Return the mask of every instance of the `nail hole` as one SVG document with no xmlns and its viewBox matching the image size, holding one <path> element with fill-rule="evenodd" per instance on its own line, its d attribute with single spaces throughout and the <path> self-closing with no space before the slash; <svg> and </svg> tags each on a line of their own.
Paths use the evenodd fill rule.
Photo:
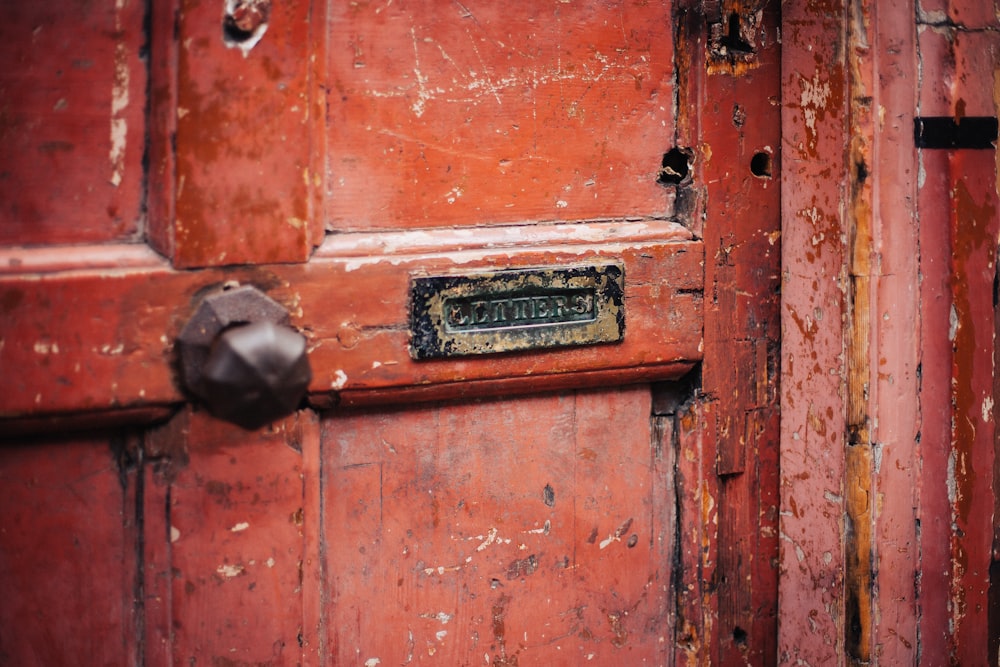
<svg viewBox="0 0 1000 667">
<path fill-rule="evenodd" d="M 764 151 L 759 151 L 753 155 L 750 164 L 751 173 L 755 176 L 761 178 L 770 178 L 772 175 L 771 162 L 771 158 L 770 154 Z"/>
<path fill-rule="evenodd" d="M 633 548 L 637 545 L 638 539 L 638 534 L 632 534 L 628 539 L 626 543 L 628 548 Z"/>
<path fill-rule="evenodd" d="M 681 183 L 689 176 L 691 164 L 691 157 L 689 151 L 676 147 L 671 149 L 663 155 L 661 166 L 657 176 L 657 182 L 662 185 L 676 185 Z"/>
<path fill-rule="evenodd" d="M 733 630 L 733 638 L 734 642 L 740 645 L 745 645 L 747 641 L 747 632 L 737 625 Z"/>
</svg>

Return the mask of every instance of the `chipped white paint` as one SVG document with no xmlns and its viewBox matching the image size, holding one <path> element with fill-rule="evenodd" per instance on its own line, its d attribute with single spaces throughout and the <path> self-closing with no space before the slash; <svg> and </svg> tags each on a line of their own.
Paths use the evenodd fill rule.
<svg viewBox="0 0 1000 667">
<path fill-rule="evenodd" d="M 368 658 L 364 663 L 365 667 L 377 667 L 377 665 L 381 664 L 381 660 L 377 657 Z"/>
<path fill-rule="evenodd" d="M 459 187 L 455 187 L 445 194 L 446 201 L 450 204 L 454 204 L 456 200 L 462 197 L 464 193 L 463 189 Z"/>
<path fill-rule="evenodd" d="M 249 528 L 250 524 L 247 522 L 239 522 L 233 526 L 230 530 L 232 532 L 241 532 Z"/>
<path fill-rule="evenodd" d="M 481 552 L 493 544 L 503 540 L 499 536 L 498 530 L 494 527 L 489 530 L 486 536 L 479 535 L 476 539 L 481 539 L 482 541 L 476 548 L 476 552 Z M 511 542 L 507 538 L 506 543 Z"/>
<path fill-rule="evenodd" d="M 170 542 L 173 543 L 177 542 L 180 538 L 181 534 L 178 528 L 174 526 L 170 526 Z"/>
<path fill-rule="evenodd" d="M 322 256 L 333 258 L 340 256 L 355 258 L 368 255 L 374 259 L 383 259 L 387 256 L 414 253 L 414 248 L 439 247 L 452 243 L 460 236 L 463 240 L 463 246 L 470 252 L 478 248 L 517 247 L 524 243 L 525 225 L 514 223 L 486 228 L 462 229 L 414 230 L 403 232 L 350 233 L 332 235 L 324 241 L 320 252 Z M 635 238 L 645 235 L 658 239 L 682 228 L 677 224 L 627 217 L 627 222 L 600 220 L 583 221 L 572 225 L 556 223 L 530 226 L 535 243 L 561 243 L 585 245 L 604 243 L 611 239 L 625 235 Z M 417 144 L 417 139 L 394 133 L 383 133 Z"/>
<path fill-rule="evenodd" d="M 546 520 L 543 526 L 536 529 L 532 529 L 524 531 L 525 533 L 530 534 L 541 534 L 548 535 L 551 529 L 551 520 Z"/>
<path fill-rule="evenodd" d="M 805 560 L 805 552 L 799 544 L 784 532 L 780 532 L 778 538 L 789 543 L 793 546 L 798 562 L 801 563 Z"/>
<path fill-rule="evenodd" d="M 435 635 L 438 641 L 440 642 L 444 640 L 448 633 L 447 630 L 441 630 L 437 632 L 436 631 Z"/>
<path fill-rule="evenodd" d="M 34 353 L 41 355 L 58 354 L 60 350 L 57 342 L 43 341 L 37 341 L 34 345 Z"/>
<path fill-rule="evenodd" d="M 118 356 L 122 354 L 124 350 L 124 343 L 119 343 L 115 345 L 105 344 L 100 347 L 98 351 L 99 354 L 105 356 Z"/>
<path fill-rule="evenodd" d="M 921 24 L 944 25 L 948 24 L 950 20 L 949 16 L 945 10 L 930 10 L 920 7 L 921 3 L 917 3 L 917 8 L 918 22 Z M 919 24 L 918 31 L 923 32 L 926 26 Z"/>
<path fill-rule="evenodd" d="M 433 94 L 427 90 L 427 78 L 421 73 L 420 66 L 419 52 L 415 30 L 411 27 L 411 35 L 414 53 L 414 66 L 413 71 L 417 84 L 417 99 L 410 108 L 418 118 L 422 116 L 425 110 L 427 101 L 433 99 Z"/>
<path fill-rule="evenodd" d="M 378 265 L 398 266 L 413 263 L 413 257 L 395 257 L 374 256 L 354 259 L 343 259 L 343 267 L 345 272 L 351 272 L 371 266 Z M 468 264 L 481 264 L 483 260 L 483 254 L 481 250 L 460 251 L 449 252 L 448 258 L 455 267 Z M 560 245 L 557 250 L 563 254 L 583 257 L 593 255 L 593 248 L 588 246 Z M 603 256 L 612 257 L 636 248 L 638 244 L 610 244 L 602 247 Z"/>
<path fill-rule="evenodd" d="M 216 572 L 227 578 L 232 578 L 237 576 L 244 572 L 244 567 L 240 565 L 223 564 L 217 568 Z"/>
<path fill-rule="evenodd" d="M 114 67 L 111 96 L 110 135 L 110 146 L 109 157 L 111 168 L 110 183 L 117 188 L 124 178 L 125 156 L 128 128 L 124 113 L 129 104 L 129 95 L 130 73 L 128 62 L 128 50 L 124 41 L 120 41 L 115 46 Z M 122 16 L 127 0 L 115 0 L 115 32 L 119 35 L 124 35 Z"/>
<path fill-rule="evenodd" d="M 334 390 L 339 390 L 343 388 L 347 384 L 348 378 L 347 374 L 341 369 L 337 369 L 334 374 L 334 379 L 331 383 L 330 387 Z"/>
<path fill-rule="evenodd" d="M 802 79 L 801 86 L 800 107 L 801 107 L 806 126 L 815 137 L 816 125 L 819 110 L 826 110 L 831 92 L 830 81 L 821 80 L 821 73 L 817 71 L 811 80 Z"/>
<path fill-rule="evenodd" d="M 419 617 L 426 619 L 435 620 L 439 621 L 442 625 L 446 625 L 448 623 L 454 618 L 454 614 L 449 614 L 443 611 L 441 611 L 435 614 L 431 613 L 421 613 Z"/>
</svg>

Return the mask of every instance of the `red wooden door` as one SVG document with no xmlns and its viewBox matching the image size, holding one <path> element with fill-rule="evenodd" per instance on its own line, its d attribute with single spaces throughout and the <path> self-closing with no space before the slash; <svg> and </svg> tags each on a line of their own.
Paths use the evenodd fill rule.
<svg viewBox="0 0 1000 667">
<path fill-rule="evenodd" d="M 15 664 L 601 664 L 772 663 L 776 660 L 778 172 L 777 3 L 465 3 L 440 1 L 367 3 L 154 1 L 144 8 L 123 0 L 99 10 L 71 3 L 5 8 L 3 96 L 0 369 L 8 385 L 0 400 L 2 501 L 0 660 Z M 291 413 L 249 430 L 224 421 L 216 400 L 244 400 L 242 388 L 198 390 L 179 338 L 212 298 L 235 285 L 251 286 L 288 314 L 284 326 L 304 338 L 312 381 Z M 209 355 L 246 322 L 221 323 Z"/>
</svg>

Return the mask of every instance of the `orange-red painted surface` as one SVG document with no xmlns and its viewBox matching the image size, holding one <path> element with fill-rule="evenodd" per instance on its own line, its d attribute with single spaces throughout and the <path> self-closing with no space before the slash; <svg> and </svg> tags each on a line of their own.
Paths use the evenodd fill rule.
<svg viewBox="0 0 1000 667">
<path fill-rule="evenodd" d="M 83 3 L 11 3 L 3 8 L 0 26 L 0 100 L 0 202 L 0 246 L 137 241 L 142 232 L 144 126 L 145 96 L 148 78 L 144 63 L 143 7 L 138 3 L 116 2 L 93 7 Z"/>
<path fill-rule="evenodd" d="M 674 50 L 670 2 L 658 1 L 638 3 L 377 3 L 337 4 L 329 18 L 328 123 L 329 176 L 328 227 L 333 230 L 481 225 L 487 223 L 671 215 L 673 198 L 656 182 L 662 154 L 672 146 Z"/>
<path fill-rule="evenodd" d="M 665 664 L 673 650 L 673 599 L 670 595 L 676 522 L 673 495 L 673 449 L 650 431 L 650 392 L 643 386 L 616 392 L 588 392 L 407 410 L 353 413 L 324 420 L 320 447 L 323 491 L 320 507 L 324 607 L 320 632 L 335 664 L 484 663 L 495 665 L 536 664 Z"/>
<path fill-rule="evenodd" d="M 0 395 L 0 474 L 13 490 L 0 503 L 0 586 L 6 593 L 0 628 L 1 659 L 16 664 L 479 664 L 776 664 L 778 653 L 778 418 L 781 225 L 781 30 L 778 2 L 577 2 L 320 2 L 119 0 L 112 11 L 2 9 L 9 51 L 22 65 L 3 74 L 3 128 L 26 145 L 81 141 L 79 150 L 51 153 L 41 165 L 30 151 L 1 152 L 7 205 L 0 220 L 0 371 L 9 390 Z M 621 343 L 416 362 L 409 354 L 408 289 L 413 276 L 579 265 L 612 259 L 625 267 L 625 336 Z M 214 419 L 183 390 L 173 342 L 205 293 L 230 281 L 254 285 L 289 310 L 290 325 L 305 335 L 314 376 L 297 413 L 252 433 Z M 63 83 L 63 52 L 35 46 L 50 31 L 79 57 L 89 89 Z M 60 591 L 89 609 L 56 609 Z M 114 130 L 127 128 L 121 154 Z"/>
</svg>

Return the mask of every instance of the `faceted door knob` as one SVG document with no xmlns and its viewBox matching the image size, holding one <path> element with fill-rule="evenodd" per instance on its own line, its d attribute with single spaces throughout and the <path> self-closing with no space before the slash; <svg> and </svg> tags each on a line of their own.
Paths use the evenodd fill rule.
<svg viewBox="0 0 1000 667">
<path fill-rule="evenodd" d="M 204 401 L 212 414 L 247 429 L 252 430 L 292 413 L 299 405 L 307 390 L 311 377 L 304 336 L 288 326 L 288 313 L 282 306 L 251 286 L 224 289 L 205 298 L 178 338 L 181 368 L 187 388 Z"/>
</svg>

